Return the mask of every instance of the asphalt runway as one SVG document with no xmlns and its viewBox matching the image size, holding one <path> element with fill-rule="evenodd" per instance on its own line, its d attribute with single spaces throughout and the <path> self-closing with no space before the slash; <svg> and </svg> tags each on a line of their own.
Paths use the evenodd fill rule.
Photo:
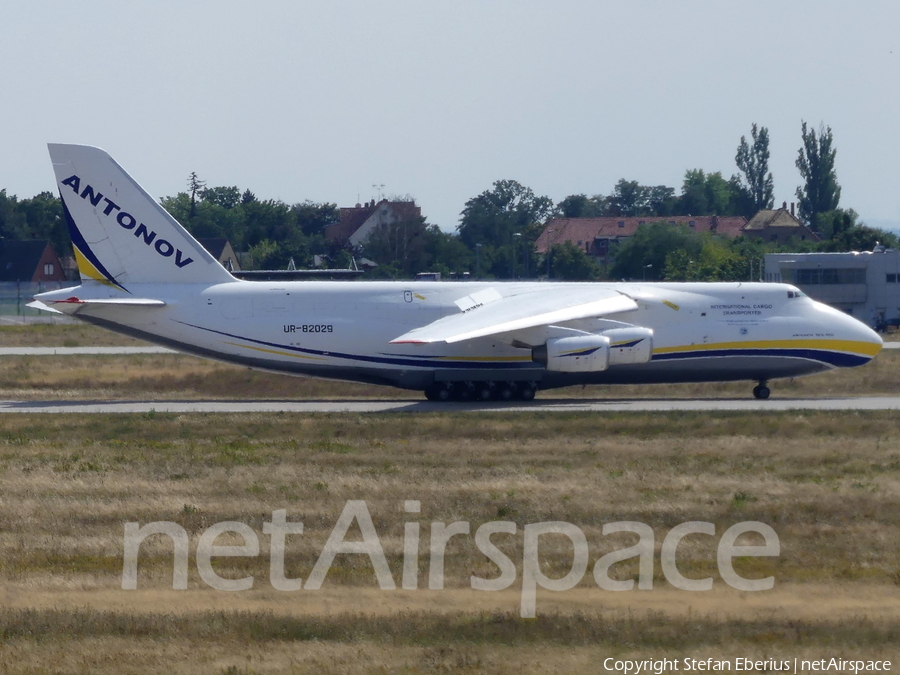
<svg viewBox="0 0 900 675">
<path fill-rule="evenodd" d="M 61 356 L 100 355 L 165 354 L 178 354 L 179 352 L 167 348 L 156 346 L 143 346 L 139 347 L 0 347 L 0 356 L 38 356 L 42 355 Z M 900 349 L 900 342 L 885 342 L 883 349 Z"/>
<path fill-rule="evenodd" d="M 578 411 L 611 412 L 632 411 L 641 412 L 694 411 L 719 412 L 723 411 L 856 410 L 900 410 L 900 397 L 862 397 L 858 398 L 782 399 L 777 398 L 761 401 L 749 398 L 743 399 L 550 399 L 521 403 L 435 403 L 417 399 L 401 400 L 254 401 L 0 401 L 0 413 L 96 414 L 113 413 L 304 413 L 349 413 L 514 412 L 569 412 Z"/>
<path fill-rule="evenodd" d="M 68 356 L 91 355 L 128 355 L 151 354 L 176 354 L 176 351 L 158 346 L 148 346 L 144 347 L 0 347 L 0 356 Z"/>
</svg>

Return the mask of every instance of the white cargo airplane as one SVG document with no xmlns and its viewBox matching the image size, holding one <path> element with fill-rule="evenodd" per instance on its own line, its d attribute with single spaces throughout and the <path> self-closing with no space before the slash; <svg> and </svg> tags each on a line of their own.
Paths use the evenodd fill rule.
<svg viewBox="0 0 900 675">
<path fill-rule="evenodd" d="M 792 285 L 763 283 L 647 283 L 355 282 L 337 281 L 261 282 L 236 280 L 104 151 L 90 146 L 51 144 L 49 148 L 82 282 L 80 286 L 37 295 L 32 306 L 69 314 L 87 322 L 195 355 L 283 373 L 368 382 L 424 391 L 429 400 L 531 400 L 537 390 L 580 384 L 756 380 L 755 397 L 769 397 L 768 381 L 868 363 L 882 347 L 881 337 L 857 320 L 809 298 Z"/>
</svg>

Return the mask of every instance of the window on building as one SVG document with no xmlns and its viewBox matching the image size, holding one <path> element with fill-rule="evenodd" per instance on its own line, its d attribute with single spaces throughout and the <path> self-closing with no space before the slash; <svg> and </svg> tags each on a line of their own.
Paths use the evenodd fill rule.
<svg viewBox="0 0 900 675">
<path fill-rule="evenodd" d="M 853 269 L 817 268 L 815 269 L 802 269 L 784 270 L 786 281 L 800 285 L 821 285 L 856 284 L 866 284 L 866 270 L 862 268 Z"/>
<path fill-rule="evenodd" d="M 898 275 L 896 274 L 887 274 L 886 277 L 886 282 L 889 283 L 897 283 L 897 279 Z"/>
<path fill-rule="evenodd" d="M 618 227 L 623 228 L 625 227 L 625 222 L 623 221 L 618 221 Z"/>
<path fill-rule="evenodd" d="M 696 221 L 692 220 L 690 221 L 689 222 L 689 227 L 694 228 L 696 223 L 694 222 Z"/>
<path fill-rule="evenodd" d="M 45 264 L 44 265 L 44 276 L 52 276 L 54 273 L 54 264 L 52 263 L 47 263 Z"/>
</svg>

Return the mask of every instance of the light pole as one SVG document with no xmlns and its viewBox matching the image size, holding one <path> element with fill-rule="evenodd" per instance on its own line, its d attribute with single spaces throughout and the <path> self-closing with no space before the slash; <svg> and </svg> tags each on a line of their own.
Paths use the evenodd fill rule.
<svg viewBox="0 0 900 675">
<path fill-rule="evenodd" d="M 481 277 L 480 272 L 480 252 L 482 247 L 482 243 L 476 243 L 475 247 L 476 249 L 476 279 L 480 280 Z"/>
<path fill-rule="evenodd" d="M 643 281 L 646 281 L 646 271 L 647 269 L 651 269 L 653 267 L 653 263 L 643 266 Z"/>
<path fill-rule="evenodd" d="M 513 279 L 517 279 L 516 278 L 517 252 L 518 244 L 521 238 L 521 233 L 515 232 L 513 235 L 513 247 L 512 251 L 513 265 Z"/>
<path fill-rule="evenodd" d="M 550 235 L 556 231 L 553 229 L 547 230 L 546 247 L 547 278 L 548 282 L 550 280 L 551 268 L 551 253 L 552 249 L 551 244 L 551 239 Z"/>
</svg>

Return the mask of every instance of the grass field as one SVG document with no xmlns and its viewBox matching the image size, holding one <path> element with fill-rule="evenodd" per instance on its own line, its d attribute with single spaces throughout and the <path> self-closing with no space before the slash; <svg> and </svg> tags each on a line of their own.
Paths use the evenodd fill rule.
<svg viewBox="0 0 900 675">
<path fill-rule="evenodd" d="M 264 673 L 601 672 L 603 658 L 885 658 L 897 660 L 900 624 L 900 427 L 893 413 L 677 414 L 493 414 L 345 415 L 150 415 L 115 416 L 2 416 L 0 453 L 0 673 Z M 574 524 L 588 536 L 591 567 L 603 553 L 631 544 L 626 535 L 601 535 L 602 524 L 629 519 L 650 524 L 657 538 L 653 590 L 616 592 L 599 590 L 589 571 L 571 592 L 538 591 L 536 619 L 520 619 L 521 564 L 512 587 L 496 593 L 472 590 L 468 577 L 496 578 L 500 570 L 465 536 L 453 537 L 446 549 L 444 590 L 429 590 L 429 525 L 433 521 L 483 523 L 498 520 L 515 521 L 518 533 L 494 541 L 513 560 L 522 560 L 522 526 L 554 519 Z M 304 525 L 304 534 L 287 538 L 286 575 L 306 579 L 347 500 L 365 500 L 397 586 L 402 574 L 404 524 L 421 523 L 417 590 L 380 590 L 366 555 L 338 555 L 320 591 L 277 592 L 269 582 L 269 542 L 262 525 L 277 508 Z M 711 592 L 682 592 L 666 582 L 657 559 L 661 540 L 674 525 L 692 520 L 713 522 L 718 534 L 737 522 L 757 520 L 773 526 L 782 544 L 779 557 L 738 559 L 734 568 L 747 578 L 776 577 L 772 591 L 741 593 L 720 582 L 714 537 L 688 537 L 679 549 L 679 569 L 690 578 L 714 577 Z M 204 530 L 221 520 L 245 522 L 260 538 L 260 556 L 214 559 L 213 568 L 225 578 L 255 577 L 252 590 L 234 593 L 212 590 L 198 575 L 193 549 Z M 121 590 L 124 522 L 177 522 L 191 537 L 188 590 L 172 590 L 172 547 L 163 536 L 147 539 L 140 552 L 138 590 Z M 562 577 L 571 565 L 571 545 L 553 535 L 540 545 L 541 569 L 551 577 Z M 633 559 L 612 568 L 616 579 L 635 578 Z M 421 514 L 404 513 L 404 500 L 421 501 Z"/>
<path fill-rule="evenodd" d="M 900 659 L 900 426 L 894 413 L 604 413 L 352 415 L 336 414 L 2 416 L 0 433 L 0 673 L 191 673 L 239 675 L 278 673 L 603 673 L 603 658 Z M 267 374 L 178 354 L 119 357 L 6 357 L 0 361 L 0 399 L 417 398 L 416 392 Z M 307 579 L 347 500 L 365 500 L 395 583 L 401 585 L 404 525 L 419 522 L 418 590 L 380 590 L 367 556 L 338 555 L 320 590 L 276 591 L 270 582 L 269 540 L 262 527 L 279 508 L 305 532 L 287 539 L 286 576 Z M 735 523 L 760 520 L 778 532 L 780 556 L 737 559 L 734 569 L 747 578 L 775 577 L 773 590 L 755 593 L 732 590 L 717 573 L 715 537 L 689 536 L 679 548 L 678 567 L 687 578 L 714 577 L 711 592 L 682 592 L 668 583 L 659 564 L 660 543 L 671 528 L 686 521 L 712 521 L 718 535 Z M 524 525 L 555 520 L 575 524 L 589 542 L 589 570 L 576 588 L 563 592 L 538 591 L 536 619 L 520 618 Z M 430 590 L 430 523 L 467 521 L 472 528 L 496 520 L 516 522 L 518 533 L 494 541 L 516 564 L 516 582 L 501 592 L 474 591 L 469 577 L 495 578 L 501 571 L 467 536 L 455 536 L 446 547 L 443 590 Z M 651 525 L 656 545 L 652 590 L 616 592 L 599 589 L 590 571 L 600 556 L 633 543 L 627 534 L 602 535 L 602 524 L 626 520 Z M 895 394 L 900 373 L 900 350 L 883 351 L 869 366 L 772 384 L 773 397 Z M 245 523 L 260 540 L 260 556 L 213 559 L 213 569 L 224 578 L 254 578 L 251 590 L 232 593 L 214 590 L 197 573 L 195 547 L 204 530 L 223 520 Z M 164 536 L 150 537 L 141 548 L 137 591 L 122 590 L 124 523 L 176 522 L 190 537 L 188 589 L 172 590 L 173 548 Z M 105 346 L 142 344 L 89 326 L 0 327 L 0 346 Z M 749 383 L 634 387 L 591 387 L 542 392 L 541 397 L 749 397 Z M 562 578 L 571 566 L 572 546 L 558 534 L 541 539 L 541 571 Z M 622 581 L 638 577 L 633 558 L 614 565 L 610 575 Z M 421 514 L 404 512 L 405 500 L 420 501 Z"/>
</svg>

